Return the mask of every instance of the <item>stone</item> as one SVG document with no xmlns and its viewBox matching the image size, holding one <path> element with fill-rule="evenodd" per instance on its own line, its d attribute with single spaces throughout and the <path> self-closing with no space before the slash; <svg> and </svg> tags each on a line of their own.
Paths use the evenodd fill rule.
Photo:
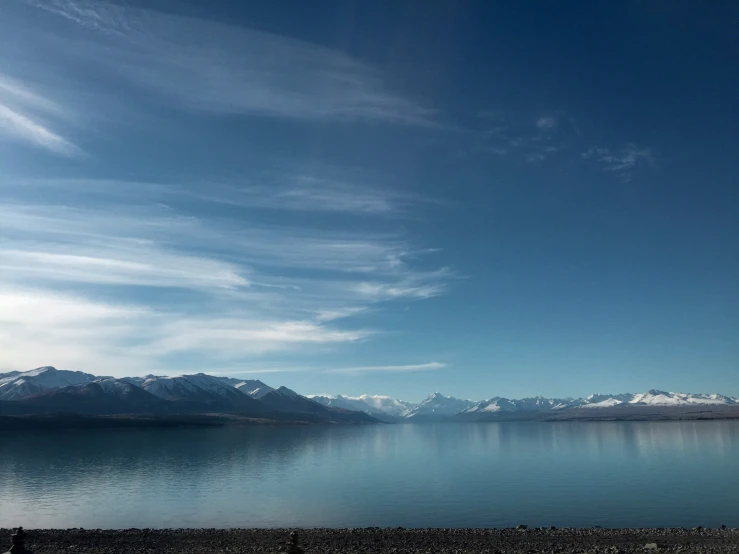
<svg viewBox="0 0 739 554">
<path fill-rule="evenodd" d="M 290 535 L 286 547 L 285 551 L 289 554 L 304 554 L 304 549 L 298 545 L 298 534 L 294 531 L 290 533 Z"/>
<path fill-rule="evenodd" d="M 25 539 L 27 535 L 24 531 L 22 527 L 19 527 L 16 532 L 11 535 L 11 543 L 12 545 L 9 551 L 4 554 L 33 554 L 25 548 Z"/>
<path fill-rule="evenodd" d="M 657 543 L 648 543 L 643 547 L 647 550 L 657 550 L 658 548 L 658 547 Z"/>
<path fill-rule="evenodd" d="M 516 530 L 527 530 L 528 528 L 528 526 L 523 524 L 516 526 Z"/>
</svg>

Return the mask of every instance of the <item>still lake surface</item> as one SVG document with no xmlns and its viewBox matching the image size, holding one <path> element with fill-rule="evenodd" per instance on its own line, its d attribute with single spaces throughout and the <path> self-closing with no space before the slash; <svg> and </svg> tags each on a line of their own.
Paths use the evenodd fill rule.
<svg viewBox="0 0 739 554">
<path fill-rule="evenodd" d="M 711 422 L 579 423 L 506 423 L 300 427 L 37 432 L 29 434 L 0 433 L 0 526 L 111 528 L 222 527 L 349 527 L 372 526 L 434 527 L 503 527 L 526 523 L 530 525 L 629 527 L 720 525 L 739 526 L 739 422 Z"/>
</svg>

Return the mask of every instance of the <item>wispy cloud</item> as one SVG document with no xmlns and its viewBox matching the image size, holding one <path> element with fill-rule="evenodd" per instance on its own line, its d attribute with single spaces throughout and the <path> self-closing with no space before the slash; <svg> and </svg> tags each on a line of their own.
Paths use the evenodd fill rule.
<svg viewBox="0 0 739 554">
<path fill-rule="evenodd" d="M 422 270 L 415 266 L 417 258 L 434 254 L 433 249 L 418 249 L 396 234 L 368 233 L 336 227 L 252 223 L 236 214 L 231 217 L 213 217 L 201 202 L 183 202 L 177 187 L 141 186 L 132 196 L 121 195 L 118 187 L 93 186 L 88 180 L 80 187 L 62 187 L 64 199 L 79 207 L 36 203 L 37 197 L 56 198 L 47 182 L 26 181 L 30 186 L 16 187 L 11 179 L 0 184 L 3 195 L 15 199 L 0 204 L 0 289 L 4 294 L 0 307 L 0 345 L 4 363 L 16 369 L 53 362 L 66 367 L 94 370 L 101 359 L 118 361 L 107 365 L 105 373 L 126 372 L 182 372 L 175 360 L 185 356 L 199 369 L 213 370 L 270 354 L 330 349 L 370 339 L 379 331 L 362 326 L 360 316 L 390 301 L 426 299 L 444 292 L 451 270 Z M 44 343 L 43 360 L 34 345 Z M 54 318 L 37 317 L 47 313 L 57 314 Z"/>
<path fill-rule="evenodd" d="M 122 25 L 124 20 L 121 16 L 121 9 L 114 5 L 103 3 L 96 3 L 74 0 L 24 0 L 27 4 L 60 16 L 88 28 L 100 31 L 113 32 L 118 31 L 118 27 Z"/>
<path fill-rule="evenodd" d="M 47 363 L 72 368 L 115 375 L 153 372 L 178 373 L 182 371 L 171 359 L 178 355 L 196 356 L 212 365 L 228 364 L 245 357 L 292 350 L 312 345 L 333 345 L 361 340 L 369 335 L 369 331 L 341 330 L 310 321 L 271 321 L 245 314 L 224 316 L 225 311 L 210 315 L 197 315 L 134 305 L 120 300 L 103 301 L 76 294 L 66 294 L 35 288 L 10 288 L 5 284 L 0 295 L 0 349 L 3 353 L 3 366 L 9 369 L 26 369 Z"/>
<path fill-rule="evenodd" d="M 410 245 L 397 237 L 346 232 L 341 230 L 325 231 L 302 227 L 253 225 L 229 220 L 209 220 L 179 215 L 170 208 L 134 208 L 119 204 L 113 214 L 107 208 L 73 208 L 17 204 L 0 205 L 0 228 L 14 247 L 4 249 L 0 261 L 6 280 L 17 282 L 71 282 L 106 285 L 149 286 L 207 290 L 213 293 L 219 290 L 237 289 L 264 297 L 320 296 L 349 302 L 340 310 L 359 309 L 351 300 L 359 300 L 363 303 L 400 298 L 426 298 L 443 291 L 442 283 L 453 275 L 449 270 L 418 271 L 408 264 L 416 255 Z M 337 310 L 329 305 L 317 306 L 324 315 Z M 305 276 L 304 271 L 321 271 L 321 278 Z"/>
<path fill-rule="evenodd" d="M 365 313 L 369 310 L 367 307 L 361 306 L 363 307 L 347 307 L 330 310 L 321 310 L 316 315 L 316 320 L 320 322 L 327 322 L 350 317 Z"/>
<path fill-rule="evenodd" d="M 65 111 L 60 105 L 30 88 L 17 79 L 13 79 L 6 75 L 0 74 L 0 96 L 7 102 L 12 102 L 48 113 L 64 117 L 66 115 Z"/>
<path fill-rule="evenodd" d="M 602 166 L 605 171 L 615 174 L 620 180 L 627 182 L 631 180 L 636 169 L 641 166 L 656 164 L 651 148 L 647 147 L 640 147 L 633 143 L 628 143 L 617 149 L 593 146 L 581 151 L 589 139 L 575 119 L 562 112 L 556 112 L 536 116 L 503 110 L 487 110 L 478 114 L 478 121 L 482 126 L 479 133 L 488 151 L 511 162 L 537 165 L 553 160 L 570 160 L 577 159 L 577 152 L 581 152 L 579 159 L 593 160 Z"/>
<path fill-rule="evenodd" d="M 446 285 L 442 283 L 411 284 L 414 280 L 410 279 L 404 282 L 394 284 L 378 282 L 363 282 L 356 285 L 355 290 L 361 295 L 372 299 L 381 300 L 404 298 L 410 298 L 427 299 L 444 293 L 446 289 Z"/>
<path fill-rule="evenodd" d="M 563 114 L 549 114 L 532 117 L 528 115 L 501 110 L 485 110 L 479 114 L 479 121 L 482 126 L 480 134 L 488 150 L 497 156 L 511 158 L 520 163 L 539 164 L 556 153 L 569 147 L 573 132 L 570 119 Z"/>
<path fill-rule="evenodd" d="M 379 187 L 371 183 L 344 182 L 310 175 L 288 174 L 265 174 L 258 184 L 248 181 L 237 185 L 224 185 L 214 184 L 208 187 L 207 194 L 199 193 L 191 193 L 206 201 L 251 207 L 282 210 L 327 212 L 378 215 L 399 215 L 407 213 L 412 205 L 427 200 L 418 197 Z"/>
<path fill-rule="evenodd" d="M 525 159 L 529 163 L 538 163 L 544 160 L 545 159 L 545 155 L 540 153 L 531 153 L 533 154 L 528 154 Z"/>
<path fill-rule="evenodd" d="M 302 367 L 300 368 L 273 368 L 259 369 L 237 368 L 230 370 L 222 370 L 210 372 L 213 375 L 228 376 L 226 375 L 245 376 L 267 374 L 292 373 L 301 373 L 309 370 Z"/>
<path fill-rule="evenodd" d="M 82 244 L 68 249 L 76 253 L 67 254 L 44 250 L 0 249 L 0 271 L 6 271 L 23 281 L 37 277 L 54 280 L 82 283 L 197 288 L 211 289 L 221 287 L 229 288 L 248 286 L 250 282 L 241 275 L 241 271 L 235 265 L 200 257 L 170 254 L 161 249 L 136 248 L 120 251 L 86 249 Z"/>
<path fill-rule="evenodd" d="M 153 356 L 184 352 L 210 353 L 228 358 L 244 355 L 288 350 L 297 346 L 309 344 L 326 344 L 358 341 L 368 337 L 372 331 L 364 330 L 342 330 L 309 321 L 272 321 L 242 317 L 191 317 L 167 322 L 162 329 L 161 336 L 149 342 L 140 352 Z"/>
<path fill-rule="evenodd" d="M 540 129 L 547 130 L 551 130 L 555 128 L 557 124 L 557 119 L 552 116 L 541 116 L 536 121 L 536 126 Z"/>
<path fill-rule="evenodd" d="M 70 25 L 80 25 L 78 31 L 68 29 L 58 33 L 51 43 L 56 51 L 79 63 L 89 64 L 113 78 L 123 78 L 128 83 L 185 109 L 230 114 L 247 114 L 302 119 L 371 120 L 411 125 L 435 126 L 434 111 L 419 104 L 394 91 L 383 74 L 358 60 L 334 50 L 299 40 L 248 28 L 105 3 L 82 0 L 55 0 L 51 2 L 28 0 L 28 4 L 62 18 Z"/>
<path fill-rule="evenodd" d="M 165 183 L 119 180 L 66 178 L 22 180 L 23 186 L 44 191 L 63 191 L 66 196 L 84 196 L 88 199 L 116 198 L 120 203 L 144 198 L 148 200 L 166 203 L 193 201 L 227 205 L 247 208 L 393 217 L 407 217 L 421 205 L 443 205 L 437 198 L 416 195 L 379 185 L 371 179 L 354 175 L 342 176 L 328 176 L 318 172 L 305 172 L 301 174 L 285 172 L 264 171 L 257 176 L 232 176 L 227 179 L 187 180 Z"/>
<path fill-rule="evenodd" d="M 10 369 L 25 369 L 51 363 L 70 368 L 98 369 L 103 362 L 112 371 L 135 367 L 142 361 L 132 352 L 128 352 L 125 346 L 142 338 L 150 329 L 139 324 L 153 316 L 149 309 L 91 300 L 82 296 L 67 295 L 33 288 L 14 288 L 4 282 L 0 291 L 0 346 L 3 367 Z"/>
<path fill-rule="evenodd" d="M 446 364 L 438 362 L 430 362 L 421 364 L 407 365 L 368 366 L 353 367 L 334 369 L 328 369 L 323 372 L 328 373 L 341 373 L 354 374 L 372 372 L 401 372 L 399 373 L 437 370 L 446 367 Z"/>
<path fill-rule="evenodd" d="M 0 137 L 14 140 L 29 145 L 45 149 L 53 153 L 70 157 L 83 155 L 83 151 L 70 141 L 49 127 L 45 120 L 49 117 L 64 117 L 62 108 L 47 98 L 35 92 L 18 81 L 0 74 Z"/>
<path fill-rule="evenodd" d="M 632 143 L 629 143 L 620 149 L 615 150 L 602 147 L 592 147 L 580 155 L 585 159 L 589 159 L 594 160 L 602 165 L 605 170 L 614 173 L 622 180 L 626 182 L 631 181 L 633 177 L 633 170 L 639 166 L 647 164 L 652 166 L 655 162 L 655 159 L 650 148 L 641 148 Z"/>
</svg>

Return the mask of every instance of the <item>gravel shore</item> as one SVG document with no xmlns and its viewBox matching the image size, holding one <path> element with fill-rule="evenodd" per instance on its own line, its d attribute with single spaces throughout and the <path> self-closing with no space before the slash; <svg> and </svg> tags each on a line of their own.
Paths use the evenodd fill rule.
<svg viewBox="0 0 739 554">
<path fill-rule="evenodd" d="M 309 553 L 518 553 L 533 554 L 541 552 L 576 553 L 678 552 L 683 553 L 739 552 L 739 529 L 504 529 L 410 529 L 363 528 L 359 529 L 297 529 L 300 545 Z M 27 548 L 38 554 L 99 554 L 170 553 L 174 554 L 284 552 L 290 530 L 239 529 L 229 530 L 195 529 L 191 530 L 28 530 Z M 0 537 L 7 537 L 10 530 L 0 530 Z"/>
</svg>

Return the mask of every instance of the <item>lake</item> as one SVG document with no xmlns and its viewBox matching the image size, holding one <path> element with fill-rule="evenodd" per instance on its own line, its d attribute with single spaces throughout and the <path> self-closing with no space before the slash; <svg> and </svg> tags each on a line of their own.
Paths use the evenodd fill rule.
<svg viewBox="0 0 739 554">
<path fill-rule="evenodd" d="M 29 528 L 298 527 L 505 527 L 525 523 L 531 526 L 651 527 L 656 526 L 739 526 L 739 421 L 700 422 L 516 423 L 126 430 L 0 433 L 0 526 L 22 525 Z"/>
</svg>

